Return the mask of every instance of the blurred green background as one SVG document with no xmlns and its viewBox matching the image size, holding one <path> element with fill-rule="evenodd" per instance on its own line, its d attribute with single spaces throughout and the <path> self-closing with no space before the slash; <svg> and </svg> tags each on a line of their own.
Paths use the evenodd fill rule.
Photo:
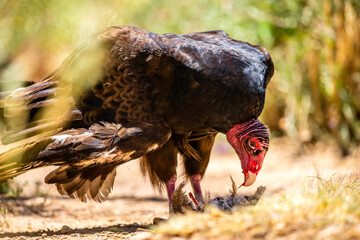
<svg viewBox="0 0 360 240">
<path fill-rule="evenodd" d="M 265 1 L 255 0 L 202 0 L 198 1 L 186 0 L 107 0 L 99 1 L 77 0 L 68 1 L 52 0 L 1 0 L 0 8 L 0 87 L 2 91 L 16 88 L 22 85 L 22 81 L 37 81 L 54 71 L 65 58 L 80 44 L 90 36 L 106 27 L 114 25 L 132 25 L 158 33 L 172 32 L 177 34 L 218 29 L 222 29 L 232 37 L 265 47 L 272 54 L 276 71 L 268 89 L 265 108 L 261 118 L 271 129 L 273 137 L 288 136 L 303 143 L 310 143 L 318 141 L 333 141 L 341 148 L 344 154 L 350 153 L 360 143 L 360 0 L 269 0 Z"/>
</svg>

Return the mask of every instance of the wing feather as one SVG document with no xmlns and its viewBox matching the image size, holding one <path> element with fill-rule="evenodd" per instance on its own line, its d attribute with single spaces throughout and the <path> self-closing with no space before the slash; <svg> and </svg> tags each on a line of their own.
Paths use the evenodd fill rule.
<svg viewBox="0 0 360 240">
<path fill-rule="evenodd" d="M 54 162 L 61 163 L 62 165 L 47 175 L 44 181 L 49 184 L 55 184 L 60 194 L 65 195 L 85 201 L 92 199 L 96 201 L 103 201 L 106 196 L 111 192 L 116 174 L 116 167 L 121 164 L 144 155 L 149 152 L 153 151 L 165 144 L 170 137 L 170 130 L 165 126 L 160 123 L 139 123 L 127 128 L 119 124 L 102 123 L 94 125 L 87 130 L 83 129 L 76 130 L 72 129 L 54 136 L 55 141 L 51 143 L 39 154 L 38 158 Z M 66 144 L 66 148 L 62 147 Z"/>
</svg>

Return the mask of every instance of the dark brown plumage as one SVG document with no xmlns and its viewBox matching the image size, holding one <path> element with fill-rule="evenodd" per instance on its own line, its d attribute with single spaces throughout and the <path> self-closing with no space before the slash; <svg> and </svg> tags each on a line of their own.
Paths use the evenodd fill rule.
<svg viewBox="0 0 360 240">
<path fill-rule="evenodd" d="M 8 128 L 2 139 L 3 144 L 30 138 L 27 144 L 4 153 L 0 157 L 0 180 L 15 176 L 30 169 L 50 165 L 60 166 L 48 175 L 45 181 L 56 185 L 61 194 L 79 198 L 83 201 L 89 198 L 101 201 L 111 191 L 117 166 L 133 159 L 142 157 L 141 166 L 144 173 L 148 173 L 153 184 L 160 187 L 166 185 L 171 200 L 176 177 L 177 153 L 184 157 L 186 174 L 190 178 L 197 200 L 203 201 L 199 183 L 206 170 L 215 137 L 218 132 L 227 133 L 229 141 L 241 157 L 245 178 L 244 185 L 250 185 L 259 170 L 268 147 L 269 133 L 266 127 L 256 120 L 263 108 L 266 88 L 273 73 L 273 64 L 270 56 L 264 48 L 232 39 L 223 30 L 180 35 L 170 34 L 155 34 L 138 28 L 124 26 L 110 28 L 94 36 L 72 53 L 54 73 L 37 83 L 10 93 L 1 93 L 0 107 L 4 107 L 4 115 Z M 29 115 L 23 126 L 11 126 L 12 120 L 25 110 L 29 111 Z M 41 114 L 42 108 L 55 109 L 67 105 L 66 111 L 51 115 Z M 43 134 L 35 140 L 31 137 Z"/>
</svg>

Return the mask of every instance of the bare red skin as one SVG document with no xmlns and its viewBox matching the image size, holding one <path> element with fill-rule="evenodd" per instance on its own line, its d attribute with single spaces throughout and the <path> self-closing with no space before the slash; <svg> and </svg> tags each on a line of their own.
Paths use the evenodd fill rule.
<svg viewBox="0 0 360 240">
<path fill-rule="evenodd" d="M 268 147 L 269 131 L 262 123 L 255 119 L 251 120 L 241 124 L 237 124 L 228 131 L 226 135 L 229 142 L 233 147 L 238 155 L 241 161 L 241 166 L 243 170 L 244 176 L 244 183 L 240 186 L 249 186 L 253 184 L 259 171 L 261 170 L 263 163 Z M 265 142 L 264 139 L 268 139 Z"/>
</svg>

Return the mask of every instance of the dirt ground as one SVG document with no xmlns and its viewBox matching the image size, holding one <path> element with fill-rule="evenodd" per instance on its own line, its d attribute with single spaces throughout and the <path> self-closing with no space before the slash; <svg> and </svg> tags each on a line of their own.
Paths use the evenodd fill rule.
<svg viewBox="0 0 360 240">
<path fill-rule="evenodd" d="M 101 203 L 89 202 L 84 204 L 78 200 L 60 196 L 54 186 L 43 184 L 44 176 L 52 169 L 46 168 L 32 171 L 16 178 L 16 183 L 24 190 L 19 198 L 11 199 L 1 196 L 0 233 L 0 239 L 133 239 L 144 239 L 149 238 L 151 231 L 146 229 L 152 222 L 154 217 L 168 218 L 168 204 L 165 194 L 161 194 L 153 190 L 149 182 L 144 179 L 139 170 L 138 162 L 136 160 L 119 167 L 113 191 L 105 202 Z M 360 173 L 360 150 L 356 151 L 351 157 L 341 158 L 339 153 L 333 147 L 320 144 L 314 146 L 300 148 L 292 140 L 281 140 L 273 141 L 262 169 L 254 185 L 250 187 L 239 189 L 238 194 L 252 194 L 258 186 L 263 185 L 267 187 L 264 197 L 271 197 L 280 194 L 289 193 L 303 190 L 316 180 L 316 176 L 326 179 Z M 231 175 L 239 186 L 243 180 L 239 159 L 233 151 L 226 143 L 221 141 L 216 146 L 202 185 L 204 191 L 210 191 L 212 197 L 219 195 L 227 195 L 231 185 L 229 177 Z M 190 190 L 188 185 L 186 191 Z"/>
</svg>

